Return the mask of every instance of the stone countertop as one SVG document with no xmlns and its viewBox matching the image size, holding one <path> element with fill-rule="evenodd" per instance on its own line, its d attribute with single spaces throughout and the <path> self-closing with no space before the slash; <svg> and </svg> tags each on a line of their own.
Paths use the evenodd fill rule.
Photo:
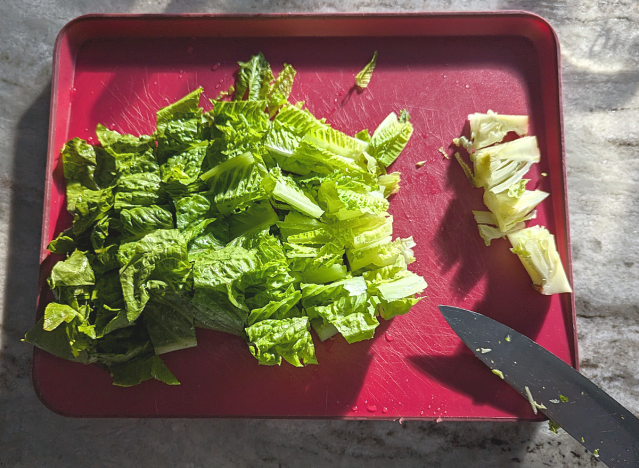
<svg viewBox="0 0 639 468">
<path fill-rule="evenodd" d="M 437 1 L 391 0 L 376 2 L 362 0 L 218 1 L 196 0 L 83 0 L 74 2 L 32 0 L 0 3 L 0 220 L 1 293 L 4 301 L 0 339 L 0 467 L 114 467 L 127 466 L 226 467 L 255 466 L 275 467 L 304 466 L 462 466 L 485 467 L 510 466 L 594 466 L 599 462 L 563 431 L 558 436 L 549 432 L 546 424 L 393 422 L 273 420 L 103 420 L 68 419 L 51 413 L 38 401 L 31 384 L 31 348 L 18 341 L 33 322 L 36 288 L 47 139 L 52 48 L 56 35 L 65 23 L 78 15 L 95 12 L 225 12 L 447 11 L 517 9 L 532 11 L 548 19 L 560 36 L 563 63 L 564 109 L 570 217 L 582 372 L 633 412 L 639 415 L 639 288 L 631 285 L 639 283 L 639 91 L 639 4 L 633 0 L 607 1 L 445 0 Z"/>
</svg>

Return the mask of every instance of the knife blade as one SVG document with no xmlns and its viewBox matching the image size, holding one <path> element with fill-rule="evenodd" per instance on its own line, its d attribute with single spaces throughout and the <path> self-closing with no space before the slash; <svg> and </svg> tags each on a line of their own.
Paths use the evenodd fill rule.
<svg viewBox="0 0 639 468">
<path fill-rule="evenodd" d="M 528 400 L 535 411 L 539 410 L 561 427 L 608 466 L 612 468 L 621 467 L 639 467 L 639 420 L 629 411 L 572 367 L 527 337 L 504 325 L 481 314 L 456 307 L 439 305 L 439 309 L 452 329 L 480 360 Z"/>
</svg>

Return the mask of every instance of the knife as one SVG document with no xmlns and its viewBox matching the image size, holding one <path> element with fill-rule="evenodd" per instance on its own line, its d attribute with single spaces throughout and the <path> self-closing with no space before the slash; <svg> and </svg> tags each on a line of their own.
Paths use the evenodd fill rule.
<svg viewBox="0 0 639 468">
<path fill-rule="evenodd" d="M 540 411 L 561 427 L 608 466 L 612 468 L 621 467 L 639 467 L 639 420 L 620 404 L 572 367 L 525 336 L 506 326 L 481 314 L 455 307 L 439 305 L 439 309 L 450 326 L 475 355 L 495 373 L 531 402 L 534 412 Z"/>
</svg>

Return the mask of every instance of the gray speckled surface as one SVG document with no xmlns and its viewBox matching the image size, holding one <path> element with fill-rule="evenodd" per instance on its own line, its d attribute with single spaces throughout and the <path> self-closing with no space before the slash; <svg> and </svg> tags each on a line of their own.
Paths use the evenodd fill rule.
<svg viewBox="0 0 639 468">
<path fill-rule="evenodd" d="M 0 290 L 4 303 L 0 341 L 0 467 L 231 466 L 291 467 L 296 466 L 458 466 L 490 467 L 505 466 L 595 466 L 598 462 L 566 434 L 552 435 L 543 424 L 345 422 L 341 421 L 233 420 L 69 420 L 49 412 L 36 398 L 30 380 L 31 348 L 18 341 L 33 322 L 37 275 L 47 131 L 52 47 L 57 32 L 72 17 L 91 12 L 170 12 L 383 11 L 527 9 L 546 17 L 556 29 L 561 40 L 564 78 L 564 107 L 571 223 L 582 372 L 634 412 L 639 414 L 639 287 L 639 245 L 637 224 L 639 205 L 639 4 L 633 0 L 610 2 L 603 0 L 539 2 L 533 1 L 431 1 L 400 0 L 370 1 L 346 0 L 282 1 L 126 0 L 29 0 L 22 2 L 0 2 L 0 217 Z"/>
</svg>

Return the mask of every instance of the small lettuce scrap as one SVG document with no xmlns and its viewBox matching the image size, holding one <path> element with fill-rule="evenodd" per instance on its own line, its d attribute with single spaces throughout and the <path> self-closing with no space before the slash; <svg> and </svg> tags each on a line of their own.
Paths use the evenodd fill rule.
<svg viewBox="0 0 639 468">
<path fill-rule="evenodd" d="M 377 62 L 377 57 L 378 53 L 375 51 L 371 60 L 366 65 L 356 76 L 355 82 L 356 86 L 362 89 L 366 88 L 370 82 L 373 72 Z"/>
<path fill-rule="evenodd" d="M 244 341 L 260 365 L 281 365 L 283 360 L 297 367 L 317 363 L 312 333 L 323 341 L 339 334 L 348 344 L 372 338 L 380 322 L 408 312 L 417 302 L 427 283 L 407 268 L 415 259 L 413 238 L 393 239 L 393 217 L 388 214 L 390 196 L 399 192 L 400 173 L 385 171 L 405 148 L 413 131 L 408 112 L 391 113 L 371 135 L 366 128 L 351 136 L 304 109 L 303 103 L 289 104 L 297 71 L 286 63 L 276 78 L 262 53 L 240 63 L 234 85 L 211 101 L 212 109 L 205 113 L 199 102 L 204 90 L 199 88 L 156 112 L 156 130 L 150 135 L 121 134 L 100 124 L 96 129 L 99 146 L 75 137 L 65 144 L 60 155 L 67 184 L 67 209 L 74 217 L 73 225 L 49 243 L 50 252 L 63 257 L 54 265 L 48 282 L 55 300 L 45 307 L 44 315 L 26 335 L 24 340 L 61 358 L 87 364 L 95 362 L 110 372 L 115 386 L 133 386 L 152 378 L 174 386 L 180 382 L 161 360 L 163 355 L 197 346 L 196 328 L 203 328 L 231 334 Z M 375 65 L 376 53 L 358 83 L 365 88 Z"/>
</svg>

